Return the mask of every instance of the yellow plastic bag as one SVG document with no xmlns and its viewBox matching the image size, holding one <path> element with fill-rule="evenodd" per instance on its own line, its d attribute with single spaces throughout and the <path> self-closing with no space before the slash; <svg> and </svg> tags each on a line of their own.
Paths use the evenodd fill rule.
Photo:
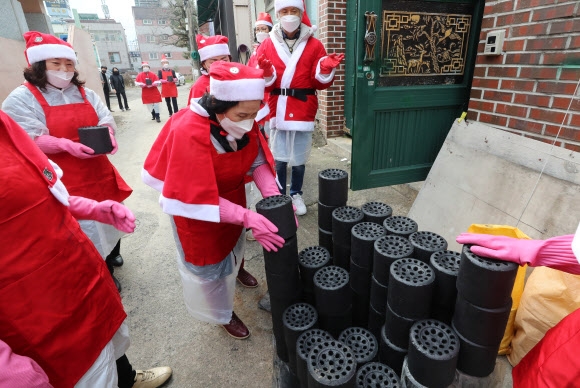
<svg viewBox="0 0 580 388">
<path fill-rule="evenodd" d="M 524 288 L 525 275 L 527 266 L 519 267 L 516 277 L 511 297 L 512 297 L 512 305 L 509 318 L 506 327 L 500 346 L 498 353 L 500 355 L 505 355 L 511 353 L 511 344 L 515 331 L 514 326 L 514 322 Z M 472 224 L 468 229 L 468 233 L 473 233 L 495 235 L 523 239 L 531 239 L 526 235 L 522 231 L 515 227 L 504 225 Z"/>
</svg>

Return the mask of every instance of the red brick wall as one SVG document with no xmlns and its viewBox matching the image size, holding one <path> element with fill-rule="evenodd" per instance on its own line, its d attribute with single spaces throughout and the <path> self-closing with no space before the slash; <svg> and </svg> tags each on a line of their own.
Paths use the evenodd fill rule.
<svg viewBox="0 0 580 388">
<path fill-rule="evenodd" d="M 580 101 L 574 95 L 580 75 L 580 2 L 576 0 L 501 0 L 486 2 L 467 118 L 542 141 L 552 143 L 561 124 L 563 124 L 557 144 L 580 152 Z M 487 32 L 504 29 L 506 36 L 501 56 L 488 56 L 482 55 Z M 572 101 L 570 111 L 567 115 L 568 107 Z"/>
<path fill-rule="evenodd" d="M 322 43 L 325 47 L 328 53 L 346 53 L 346 0 L 319 0 L 319 22 L 318 26 L 319 38 Z M 323 91 L 319 92 L 319 118 L 320 128 L 326 137 L 336 137 L 343 134 L 344 124 L 344 89 L 345 79 L 344 62 L 337 69 L 334 83 L 331 87 Z"/>
</svg>

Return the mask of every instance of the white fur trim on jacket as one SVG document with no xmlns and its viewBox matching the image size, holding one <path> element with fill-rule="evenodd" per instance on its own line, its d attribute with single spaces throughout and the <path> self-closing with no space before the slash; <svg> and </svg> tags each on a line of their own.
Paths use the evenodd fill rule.
<svg viewBox="0 0 580 388">
<path fill-rule="evenodd" d="M 53 196 L 61 203 L 66 206 L 70 206 L 69 205 L 68 197 L 69 199 L 69 194 L 66 188 L 60 179 L 63 175 L 62 169 L 55 163 L 49 159 L 49 163 L 51 164 L 54 169 L 56 174 L 57 174 L 57 178 L 55 183 L 51 188 L 49 185 L 49 189 Z"/>
<path fill-rule="evenodd" d="M 198 50 L 200 57 L 200 61 L 202 62 L 209 58 L 211 58 L 219 56 L 230 55 L 229 46 L 226 44 L 213 44 L 215 45 L 210 45 L 202 48 Z"/>
<path fill-rule="evenodd" d="M 321 63 L 324 59 L 328 57 L 329 56 L 325 56 L 320 59 L 317 64 L 315 76 L 315 79 L 324 84 L 332 82 L 333 79 L 335 74 L 336 68 L 333 68 L 330 74 L 321 74 Z"/>
<path fill-rule="evenodd" d="M 266 102 L 263 107 L 259 110 L 255 119 L 256 122 L 258 122 L 265 118 L 269 113 L 270 112 L 268 104 Z"/>
<path fill-rule="evenodd" d="M 191 99 L 190 104 L 190 109 L 195 113 L 203 117 L 209 117 L 208 113 L 198 102 L 201 98 L 202 97 L 196 98 L 195 97 Z"/>
<path fill-rule="evenodd" d="M 44 44 L 40 45 L 31 47 L 26 50 L 26 55 L 29 63 L 31 64 L 42 61 L 47 59 L 56 58 L 62 58 L 69 59 L 77 63 L 77 58 L 75 53 L 73 49 L 65 45 L 61 44 Z"/>
</svg>

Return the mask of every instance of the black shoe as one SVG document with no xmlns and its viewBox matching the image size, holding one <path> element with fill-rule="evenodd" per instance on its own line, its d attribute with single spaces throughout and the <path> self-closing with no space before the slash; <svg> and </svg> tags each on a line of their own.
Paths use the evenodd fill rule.
<svg viewBox="0 0 580 388">
<path fill-rule="evenodd" d="M 119 293 L 122 291 L 122 287 L 120 283 L 117 278 L 113 275 L 111 275 L 115 285 Z"/>
<path fill-rule="evenodd" d="M 107 263 L 110 264 L 115 267 L 121 267 L 124 263 L 124 261 L 121 255 L 120 254 L 115 257 L 110 259 L 107 259 Z"/>
<path fill-rule="evenodd" d="M 126 110 L 126 111 L 130 111 L 131 109 L 127 107 Z"/>
<path fill-rule="evenodd" d="M 156 118 L 155 118 L 157 122 L 161 122 L 160 117 L 160 115 L 158 114 L 156 114 Z"/>
</svg>

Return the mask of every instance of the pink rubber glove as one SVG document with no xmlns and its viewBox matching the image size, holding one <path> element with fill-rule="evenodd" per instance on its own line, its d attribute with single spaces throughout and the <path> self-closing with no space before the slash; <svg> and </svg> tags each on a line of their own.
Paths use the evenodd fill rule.
<svg viewBox="0 0 580 388">
<path fill-rule="evenodd" d="M 168 83 L 168 81 L 164 79 L 161 79 L 160 82 L 163 83 Z"/>
<path fill-rule="evenodd" d="M 113 145 L 113 150 L 109 153 L 112 155 L 113 155 L 117 152 L 118 148 L 118 145 L 114 136 L 114 132 L 113 128 L 109 125 L 106 126 L 109 128 L 109 132 L 112 145 Z"/>
<path fill-rule="evenodd" d="M 320 73 L 323 74 L 330 74 L 334 68 L 336 68 L 341 62 L 344 58 L 344 54 L 330 54 L 320 62 Z"/>
<path fill-rule="evenodd" d="M 84 159 L 95 157 L 100 155 L 94 155 L 94 150 L 80 143 L 74 142 L 69 139 L 56 137 L 48 135 L 40 135 L 35 140 L 36 145 L 46 154 L 51 154 L 63 152 L 67 152 L 77 158 Z"/>
<path fill-rule="evenodd" d="M 274 68 L 270 60 L 268 60 L 264 54 L 263 54 L 259 56 L 258 61 L 258 67 L 263 70 L 264 74 L 264 78 L 271 78 L 274 73 Z"/>
<path fill-rule="evenodd" d="M 544 266 L 574 274 L 580 274 L 580 264 L 572 251 L 572 242 L 574 235 L 559 236 L 545 240 L 533 240 L 519 239 L 502 236 L 497 236 L 482 234 L 461 233 L 456 240 L 459 244 L 473 244 L 470 251 L 480 256 L 512 262 L 522 265 L 528 264 L 533 267 L 540 266 Z"/>
<path fill-rule="evenodd" d="M 135 230 L 135 217 L 129 209 L 120 203 L 110 200 L 99 202 L 83 197 L 73 196 L 69 196 L 69 210 L 76 219 L 85 220 L 92 220 L 111 225 L 122 232 L 131 233 Z"/>
<path fill-rule="evenodd" d="M 33 359 L 13 353 L 10 347 L 4 342 L 0 340 L 0 387 L 16 387 L 39 388 L 52 388 L 47 375 L 37 363 Z"/>
<path fill-rule="evenodd" d="M 277 252 L 277 248 L 282 247 L 285 242 L 283 238 L 276 234 L 278 228 L 266 218 L 259 214 L 220 197 L 219 200 L 220 222 L 230 223 L 238 225 L 243 225 L 246 229 L 251 228 L 255 239 L 268 251 L 273 251 Z"/>
</svg>

